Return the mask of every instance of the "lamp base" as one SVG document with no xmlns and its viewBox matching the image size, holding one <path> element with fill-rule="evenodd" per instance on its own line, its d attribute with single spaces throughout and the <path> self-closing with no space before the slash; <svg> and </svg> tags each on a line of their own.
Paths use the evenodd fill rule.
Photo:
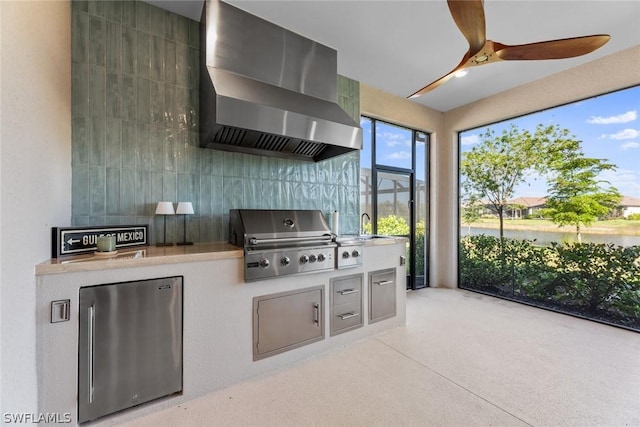
<svg viewBox="0 0 640 427">
<path fill-rule="evenodd" d="M 177 244 L 178 246 L 193 245 L 193 242 L 178 242 Z"/>
<path fill-rule="evenodd" d="M 157 242 L 156 247 L 169 247 L 175 245 L 172 243 L 158 243 Z"/>
</svg>

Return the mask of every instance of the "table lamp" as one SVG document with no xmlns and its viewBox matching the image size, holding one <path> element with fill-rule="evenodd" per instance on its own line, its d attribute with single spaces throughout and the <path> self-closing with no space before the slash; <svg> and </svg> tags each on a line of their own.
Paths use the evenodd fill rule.
<svg viewBox="0 0 640 427">
<path fill-rule="evenodd" d="M 173 243 L 166 243 L 166 215 L 175 215 L 173 204 L 172 202 L 162 201 L 158 202 L 155 213 L 157 215 L 164 215 L 164 226 L 163 243 L 157 243 L 156 246 L 173 246 Z"/>
<path fill-rule="evenodd" d="M 183 215 L 184 217 L 184 224 L 183 241 L 176 244 L 178 245 L 193 245 L 193 242 L 186 241 L 186 215 L 194 214 L 194 210 L 191 202 L 179 202 L 177 207 L 176 214 Z"/>
</svg>

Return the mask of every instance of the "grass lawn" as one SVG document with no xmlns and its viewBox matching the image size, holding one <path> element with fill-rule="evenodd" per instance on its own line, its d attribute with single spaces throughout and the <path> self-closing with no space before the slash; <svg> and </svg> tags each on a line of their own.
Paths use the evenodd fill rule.
<svg viewBox="0 0 640 427">
<path fill-rule="evenodd" d="M 613 219 L 611 220 L 598 221 L 588 227 L 582 227 L 582 233 L 587 234 L 608 234 L 623 235 L 640 236 L 640 220 Z M 574 232 L 576 227 L 570 226 L 565 226 L 559 227 L 549 220 L 541 219 L 504 219 L 504 228 L 510 230 L 528 230 L 551 231 L 559 231 Z M 499 218 L 487 217 L 471 224 L 472 227 L 483 228 L 499 228 Z M 463 223 L 461 227 L 468 227 L 468 224 Z"/>
</svg>

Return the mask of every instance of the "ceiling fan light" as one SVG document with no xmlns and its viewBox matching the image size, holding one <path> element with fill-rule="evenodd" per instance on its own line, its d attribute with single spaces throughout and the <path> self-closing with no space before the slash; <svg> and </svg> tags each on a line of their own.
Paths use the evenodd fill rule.
<svg viewBox="0 0 640 427">
<path fill-rule="evenodd" d="M 474 59 L 474 62 L 475 60 L 476 64 L 480 64 L 485 62 L 488 61 L 489 57 L 487 56 L 489 55 L 483 54 Z"/>
<path fill-rule="evenodd" d="M 466 76 L 468 74 L 468 70 L 459 70 L 453 75 L 457 78 L 460 78 Z"/>
</svg>

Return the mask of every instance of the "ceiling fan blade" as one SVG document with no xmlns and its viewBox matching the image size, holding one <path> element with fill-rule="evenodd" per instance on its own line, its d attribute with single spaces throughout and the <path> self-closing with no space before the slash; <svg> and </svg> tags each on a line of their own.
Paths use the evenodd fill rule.
<svg viewBox="0 0 640 427">
<path fill-rule="evenodd" d="M 446 75 L 431 83 L 417 91 L 411 95 L 406 98 L 412 99 L 416 98 L 430 91 L 443 84 L 451 78 L 453 77 L 455 70 Z"/>
<path fill-rule="evenodd" d="M 459 29 L 467 40 L 470 47 L 460 63 L 450 72 L 425 86 L 408 97 L 409 98 L 416 98 L 436 88 L 451 79 L 456 72 L 465 68 L 468 61 L 482 49 L 486 42 L 484 9 L 482 0 L 447 0 L 448 7 L 455 22 Z"/>
<path fill-rule="evenodd" d="M 470 56 L 474 55 L 481 50 L 486 41 L 485 18 L 483 4 L 483 0 L 448 0 L 447 3 L 452 16 L 456 24 L 468 42 L 470 47 Z"/>
<path fill-rule="evenodd" d="M 416 98 L 434 89 L 443 84 L 453 77 L 456 72 L 466 68 L 465 65 L 469 59 L 469 53 L 468 51 L 460 63 L 455 68 L 445 75 L 423 87 L 411 95 L 406 98 L 410 98 L 408 99 Z"/>
<path fill-rule="evenodd" d="M 592 35 L 590 36 L 562 39 L 519 45 L 505 45 L 498 43 L 494 43 L 495 53 L 501 60 L 534 60 L 561 59 L 575 57 L 590 53 L 601 47 L 609 41 L 610 35 Z"/>
</svg>

